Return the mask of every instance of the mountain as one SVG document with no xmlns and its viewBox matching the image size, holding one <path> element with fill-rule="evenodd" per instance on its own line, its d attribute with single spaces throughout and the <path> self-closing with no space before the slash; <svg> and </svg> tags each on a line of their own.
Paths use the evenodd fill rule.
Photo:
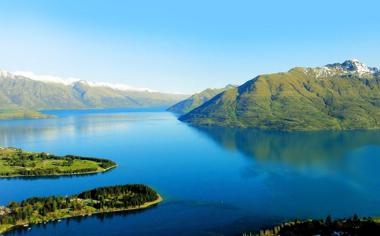
<svg viewBox="0 0 380 236">
<path fill-rule="evenodd" d="M 367 66 L 357 60 L 349 60 L 342 63 L 337 63 L 315 68 L 304 68 L 300 67 L 294 68 L 287 72 L 261 75 L 234 89 L 230 89 L 216 96 L 199 107 L 180 117 L 180 120 L 197 125 L 207 125 L 235 127 L 249 127 L 262 129 L 285 130 L 339 130 L 362 129 L 380 129 L 380 74 L 379 69 Z"/>
<path fill-rule="evenodd" d="M 180 114 L 184 114 L 203 104 L 218 94 L 226 90 L 231 88 L 235 88 L 237 86 L 230 85 L 225 86 L 227 87 L 213 89 L 209 88 L 199 93 L 197 93 L 186 99 L 181 101 L 178 103 L 168 108 L 167 110 L 176 113 Z"/>
<path fill-rule="evenodd" d="M 24 75 L 16 74 L 5 71 L 0 71 L 0 110 L 33 110 L 56 109 L 74 109 L 97 108 L 131 108 L 154 107 L 168 107 L 186 97 L 185 95 L 162 93 L 144 89 L 136 89 L 123 85 L 115 85 L 104 83 L 97 83 L 80 80 L 64 80 L 57 77 L 41 76 L 37 77 L 32 74 L 29 78 Z"/>
</svg>

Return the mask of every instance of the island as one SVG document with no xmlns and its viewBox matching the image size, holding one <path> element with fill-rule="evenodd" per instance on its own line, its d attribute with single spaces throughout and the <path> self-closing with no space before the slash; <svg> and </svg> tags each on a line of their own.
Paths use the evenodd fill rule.
<svg viewBox="0 0 380 236">
<path fill-rule="evenodd" d="M 41 153 L 29 152 L 16 148 L 4 148 L 0 147 L 0 178 L 23 177 L 57 176 L 64 175 L 71 175 L 90 174 L 108 171 L 118 165 L 114 162 L 106 159 L 87 157 L 81 157 L 72 155 L 58 156 L 42 152 Z"/>
<path fill-rule="evenodd" d="M 147 208 L 157 204 L 163 200 L 161 196 L 150 187 L 140 184 L 131 184 L 127 185 L 122 185 L 102 187 L 82 192 L 75 195 L 65 197 L 61 196 L 35 197 L 29 198 L 18 203 L 13 201 L 6 206 L 0 206 L 0 234 L 17 227 L 28 227 L 32 224 L 46 223 L 50 221 L 60 221 L 60 219 L 83 216 L 88 216 L 94 214 L 114 212 L 129 211 Z"/>
<path fill-rule="evenodd" d="M 364 235 L 362 236 L 371 235 L 380 235 L 380 218 L 359 218 L 356 214 L 352 217 L 343 219 L 339 219 L 333 220 L 331 216 L 327 216 L 325 220 L 311 220 L 301 221 L 297 220 L 279 225 L 269 229 L 261 230 L 260 232 L 252 233 L 243 233 L 242 236 L 275 236 L 280 235 L 289 236 L 318 235 Z"/>
</svg>

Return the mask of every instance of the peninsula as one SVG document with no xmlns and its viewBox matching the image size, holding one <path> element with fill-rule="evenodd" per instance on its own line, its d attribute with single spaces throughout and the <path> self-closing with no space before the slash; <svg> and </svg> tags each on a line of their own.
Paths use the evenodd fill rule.
<svg viewBox="0 0 380 236">
<path fill-rule="evenodd" d="M 0 177 L 7 178 L 13 177 L 50 176 L 71 175 L 90 174 L 107 171 L 117 166 L 115 162 L 105 159 L 74 156 L 75 155 L 58 156 L 42 152 L 40 153 L 28 152 L 15 148 L 0 148 Z"/>
<path fill-rule="evenodd" d="M 78 194 L 66 197 L 59 196 L 41 197 L 35 197 L 29 198 L 18 203 L 13 201 L 6 206 L 0 206 L 0 234 L 18 227 L 28 227 L 32 224 L 46 223 L 50 221 L 60 221 L 61 219 L 103 213 L 129 211 L 147 208 L 157 204 L 162 201 L 161 196 L 150 187 L 140 184 L 130 184 L 128 185 L 122 185 L 103 187 L 98 188 L 82 192 Z"/>
</svg>

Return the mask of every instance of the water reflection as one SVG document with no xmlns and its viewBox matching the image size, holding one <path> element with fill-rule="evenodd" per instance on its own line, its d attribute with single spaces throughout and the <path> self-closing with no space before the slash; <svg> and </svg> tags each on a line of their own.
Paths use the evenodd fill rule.
<svg viewBox="0 0 380 236">
<path fill-rule="evenodd" d="M 41 120 L 22 120 L 0 121 L 0 142 L 3 147 L 13 143 L 17 143 L 17 140 L 21 138 L 30 142 L 36 139 L 52 140 L 64 136 L 68 138 L 74 138 L 79 134 L 83 136 L 90 136 L 112 132 L 117 132 L 126 131 L 129 127 L 131 122 L 139 122 L 152 120 L 167 119 L 167 115 L 157 116 L 157 113 L 151 113 L 147 112 L 143 113 L 130 113 L 124 112 L 108 114 L 106 109 L 103 113 L 97 110 L 97 113 L 88 113 L 88 111 L 77 111 L 74 116 L 68 112 L 63 114 L 59 113 L 51 113 L 59 116 L 61 118 Z"/>
<path fill-rule="evenodd" d="M 292 133 L 282 132 L 262 131 L 250 129 L 220 128 L 208 127 L 196 127 L 196 129 L 206 134 L 216 142 L 227 149 L 240 151 L 247 156 L 252 157 L 259 161 L 265 161 L 284 162 L 302 166 L 309 163 L 318 163 L 340 159 L 345 156 L 345 154 L 362 147 L 367 147 L 372 145 L 376 146 L 380 146 L 380 132 L 376 131 L 358 131 L 336 132 L 296 132 Z"/>
<path fill-rule="evenodd" d="M 260 173 L 259 167 L 263 168 L 276 170 L 276 168 L 290 168 L 290 170 L 300 171 L 310 174 L 322 174 L 348 175 L 361 181 L 374 182 L 373 176 L 380 176 L 377 167 L 380 166 L 380 131 L 358 131 L 336 132 L 295 132 L 291 133 L 287 132 L 263 131 L 251 129 L 226 128 L 204 127 L 194 127 L 199 131 L 207 136 L 226 149 L 239 151 L 240 152 L 254 161 L 256 165 L 247 167 L 242 174 L 246 177 L 257 177 Z"/>
</svg>

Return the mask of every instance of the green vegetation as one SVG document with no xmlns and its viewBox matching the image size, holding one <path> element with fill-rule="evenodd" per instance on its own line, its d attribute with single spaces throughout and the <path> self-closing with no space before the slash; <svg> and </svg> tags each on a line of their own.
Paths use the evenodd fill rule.
<svg viewBox="0 0 380 236">
<path fill-rule="evenodd" d="M 375 70 L 365 73 L 360 70 L 354 70 L 358 65 L 368 70 L 370 69 L 355 61 L 348 61 L 342 64 L 336 64 L 320 68 L 295 68 L 285 73 L 261 75 L 249 81 L 237 88 L 230 89 L 216 96 L 199 107 L 182 116 L 180 120 L 197 125 L 252 128 L 292 131 L 297 130 L 303 131 L 314 130 L 340 130 L 363 129 L 380 129 L 380 74 Z M 349 63 L 354 64 L 348 68 Z"/>
<path fill-rule="evenodd" d="M 47 115 L 36 111 L 20 109 L 0 109 L 0 120 L 15 119 L 26 119 L 45 118 L 51 118 L 54 116 Z"/>
<path fill-rule="evenodd" d="M 216 95 L 228 89 L 234 88 L 237 86 L 229 85 L 225 86 L 227 87 L 216 89 L 207 89 L 199 93 L 197 93 L 186 99 L 174 105 L 167 109 L 169 111 L 180 114 L 184 114 L 187 113 L 203 104 L 212 98 Z"/>
<path fill-rule="evenodd" d="M 13 202 L 4 207 L 0 207 L 0 234 L 17 226 L 24 226 L 28 227 L 31 224 L 45 223 L 49 221 L 53 221 L 65 218 L 88 215 L 100 213 L 135 210 L 149 207 L 163 200 L 154 190 L 147 186 L 139 184 L 132 184 L 130 185 L 123 185 L 98 188 L 67 197 L 58 196 L 42 197 L 35 197 L 27 199 L 19 203 Z"/>
<path fill-rule="evenodd" d="M 316 235 L 327 236 L 336 235 L 347 236 L 354 235 L 359 236 L 376 235 L 380 235 L 380 221 L 377 219 L 366 218 L 360 219 L 356 214 L 352 218 L 333 220 L 330 215 L 324 220 L 317 220 L 299 221 L 297 220 L 289 223 L 285 223 L 274 227 L 270 229 L 262 230 L 257 233 L 243 233 L 243 236 L 275 236 L 279 235 L 284 236 L 295 236 Z"/>
<path fill-rule="evenodd" d="M 32 176 L 70 175 L 87 174 L 107 171 L 108 170 L 117 166 L 115 162 L 106 159 L 83 157 L 68 155 L 62 157 L 53 155 L 46 153 L 40 153 L 26 152 L 20 149 L 12 148 L 0 148 L 0 177 L 9 177 Z"/>
</svg>

